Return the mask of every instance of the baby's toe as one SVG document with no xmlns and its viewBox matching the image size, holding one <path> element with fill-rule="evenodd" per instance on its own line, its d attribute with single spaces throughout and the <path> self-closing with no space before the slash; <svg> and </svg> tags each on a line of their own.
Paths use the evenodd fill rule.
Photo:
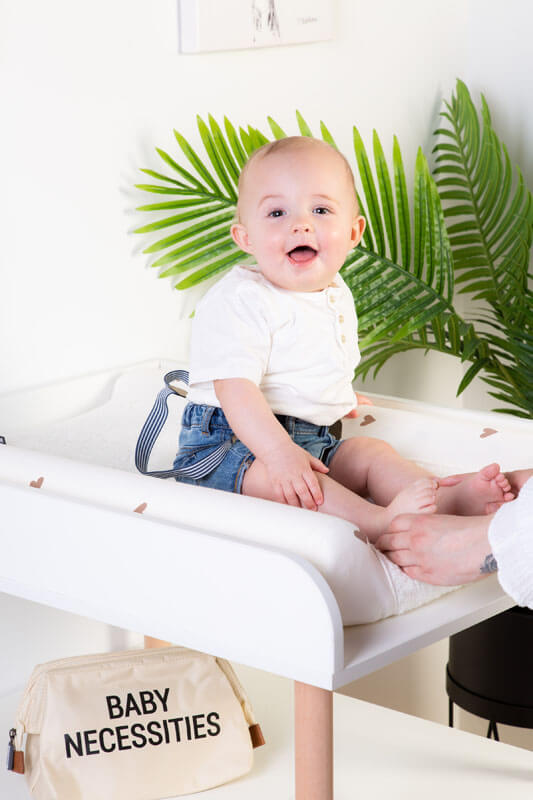
<svg viewBox="0 0 533 800">
<path fill-rule="evenodd" d="M 500 473 L 496 476 L 495 480 L 500 489 L 505 493 L 511 491 L 511 486 L 509 481 L 504 473 Z"/>
<path fill-rule="evenodd" d="M 426 490 L 419 492 L 417 499 L 420 507 L 424 507 L 435 503 L 436 499 L 436 494 L 435 490 L 427 489 Z"/>
<path fill-rule="evenodd" d="M 478 474 L 482 479 L 489 481 L 495 479 L 500 472 L 500 468 L 498 463 L 494 462 L 486 466 L 481 469 Z"/>
</svg>

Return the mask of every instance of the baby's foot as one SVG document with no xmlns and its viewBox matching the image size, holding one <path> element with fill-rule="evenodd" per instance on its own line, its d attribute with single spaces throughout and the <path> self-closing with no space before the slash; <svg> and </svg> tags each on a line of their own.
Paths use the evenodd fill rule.
<svg viewBox="0 0 533 800">
<path fill-rule="evenodd" d="M 510 492 L 513 496 L 508 498 L 508 493 L 506 493 L 506 499 L 502 502 L 507 502 L 511 499 L 515 499 L 519 494 L 522 488 L 527 481 L 533 477 L 533 469 L 526 469 L 507 472 L 505 475 L 510 485 Z M 493 514 L 500 508 L 503 503 L 501 502 L 488 502 L 485 510 L 486 514 Z"/>
<path fill-rule="evenodd" d="M 437 508 L 436 503 L 436 496 L 438 485 L 438 481 L 433 478 L 423 478 L 414 482 L 398 493 L 388 506 L 386 510 L 390 515 L 391 520 L 399 514 L 410 513 L 420 514 L 418 513 L 430 514 L 435 513 Z"/>
<path fill-rule="evenodd" d="M 511 484 L 496 462 L 483 467 L 477 474 L 467 476 L 454 486 L 446 487 L 446 478 L 441 481 L 444 490 L 452 494 L 452 501 L 453 509 L 446 512 L 458 515 L 468 515 L 472 516 L 493 513 L 504 503 L 514 499 L 515 495 L 511 490 Z"/>
</svg>

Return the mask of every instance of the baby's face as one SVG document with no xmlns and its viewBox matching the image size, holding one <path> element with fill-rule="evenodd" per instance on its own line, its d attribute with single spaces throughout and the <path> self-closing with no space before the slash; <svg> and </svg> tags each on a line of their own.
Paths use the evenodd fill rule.
<svg viewBox="0 0 533 800">
<path fill-rule="evenodd" d="M 360 241 L 364 228 L 364 219 L 358 215 L 353 188 L 343 161 L 335 152 L 321 147 L 303 146 L 268 155 L 249 166 L 239 200 L 240 222 L 232 227 L 232 236 L 241 249 L 254 255 L 261 271 L 270 282 L 282 288 L 294 291 L 311 292 L 325 289 L 332 281 L 344 262 L 349 251 Z"/>
</svg>

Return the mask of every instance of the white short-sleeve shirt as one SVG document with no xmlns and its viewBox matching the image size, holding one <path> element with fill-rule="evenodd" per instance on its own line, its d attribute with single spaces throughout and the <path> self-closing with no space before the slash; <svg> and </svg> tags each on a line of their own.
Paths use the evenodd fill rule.
<svg viewBox="0 0 533 800">
<path fill-rule="evenodd" d="M 247 378 L 260 388 L 273 412 L 302 418 L 318 425 L 330 425 L 355 407 L 357 400 L 352 385 L 354 371 L 360 359 L 357 337 L 357 318 L 351 293 L 339 273 L 328 288 L 318 292 L 296 292 L 280 288 L 269 282 L 256 267 L 236 266 L 210 289 L 198 304 L 192 325 L 189 392 L 188 399 L 194 403 L 220 406 L 213 387 L 214 379 Z"/>
</svg>

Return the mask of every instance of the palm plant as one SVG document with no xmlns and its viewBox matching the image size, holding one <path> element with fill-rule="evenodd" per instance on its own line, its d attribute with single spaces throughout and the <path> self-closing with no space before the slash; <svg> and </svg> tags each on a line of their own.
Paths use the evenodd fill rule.
<svg viewBox="0 0 533 800">
<path fill-rule="evenodd" d="M 359 203 L 368 223 L 362 243 L 347 258 L 341 272 L 356 299 L 363 359 L 356 373 L 364 377 L 379 370 L 396 353 L 413 349 L 436 350 L 453 355 L 470 364 L 457 391 L 462 392 L 478 372 L 493 390 L 490 394 L 512 406 L 501 410 L 533 418 L 533 298 L 528 286 L 528 268 L 533 222 L 531 198 L 520 174 L 513 188 L 513 173 L 507 152 L 494 133 L 484 100 L 481 124 L 465 85 L 458 81 L 457 94 L 446 107 L 444 126 L 437 131 L 435 182 L 421 149 L 416 158 L 411 202 L 399 144 L 394 137 L 392 156 L 392 177 L 377 133 L 372 134 L 375 177 L 362 139 L 354 126 L 353 139 L 361 189 Z M 228 232 L 235 210 L 239 172 L 249 155 L 268 140 L 257 128 L 237 129 L 225 118 L 224 131 L 210 115 L 207 123 L 198 117 L 198 128 L 208 159 L 204 162 L 180 133 L 175 131 L 176 140 L 188 163 L 187 170 L 163 150 L 156 150 L 171 171 L 170 175 L 144 169 L 158 183 L 137 185 L 142 190 L 168 196 L 168 201 L 142 206 L 138 210 L 157 213 L 158 219 L 137 229 L 137 233 L 150 233 L 169 228 L 172 232 L 147 247 L 145 252 L 159 254 L 152 266 L 160 269 L 160 277 L 173 278 L 177 289 L 187 289 L 251 258 L 237 249 Z M 482 305 L 473 320 L 463 319 L 454 306 L 455 285 Z M 267 120 L 274 139 L 287 135 L 271 117 Z M 296 113 L 300 134 L 311 137 L 311 130 L 300 114 Z M 328 128 L 321 122 L 320 137 L 336 146 Z"/>
<path fill-rule="evenodd" d="M 528 418 L 533 418 L 533 293 L 529 285 L 529 267 L 533 228 L 533 207 L 531 194 L 518 167 L 513 181 L 513 170 L 507 150 L 494 131 L 487 103 L 482 96 L 481 122 L 465 84 L 458 80 L 456 93 L 442 115 L 445 124 L 435 132 L 440 138 L 433 151 L 437 153 L 435 173 L 441 198 L 446 204 L 445 215 L 450 221 L 448 231 L 452 248 L 457 285 L 479 305 L 475 321 L 480 345 L 463 382 L 468 382 L 477 372 L 493 390 L 490 395 L 513 406 L 511 413 Z"/>
</svg>

